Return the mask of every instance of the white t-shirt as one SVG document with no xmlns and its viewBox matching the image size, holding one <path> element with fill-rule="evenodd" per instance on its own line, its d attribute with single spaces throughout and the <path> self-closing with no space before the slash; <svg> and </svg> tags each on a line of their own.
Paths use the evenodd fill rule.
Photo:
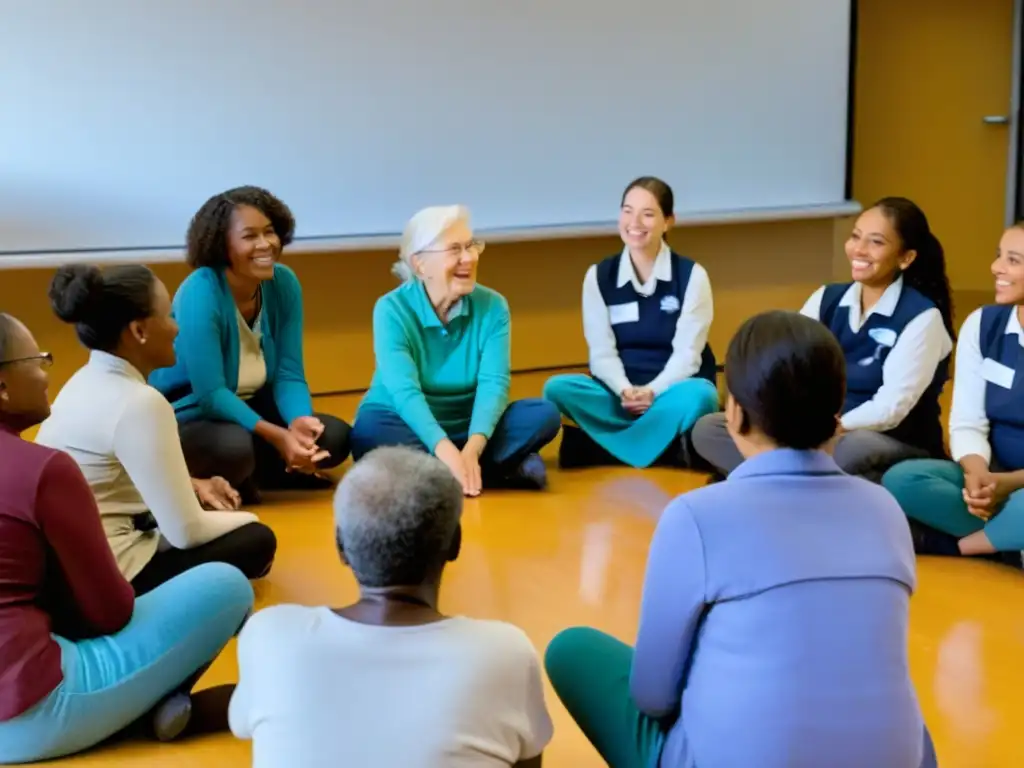
<svg viewBox="0 0 1024 768">
<path fill-rule="evenodd" d="M 554 731 L 545 703 L 539 662 L 535 650 L 523 631 L 507 623 L 455 617 L 424 625 L 400 627 L 367 626 L 338 616 L 328 608 L 279 605 L 262 610 L 248 621 L 238 640 L 239 682 L 230 704 L 230 729 L 239 738 L 253 740 L 253 768 L 308 768 L 348 766 L 363 768 L 504 768 L 542 753 Z"/>
</svg>

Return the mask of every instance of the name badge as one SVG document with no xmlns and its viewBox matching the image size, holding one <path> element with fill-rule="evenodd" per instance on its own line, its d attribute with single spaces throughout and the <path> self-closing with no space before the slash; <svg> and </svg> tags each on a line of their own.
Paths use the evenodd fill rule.
<svg viewBox="0 0 1024 768">
<path fill-rule="evenodd" d="M 613 305 L 608 307 L 610 322 L 613 325 L 627 323 L 638 322 L 639 318 L 639 306 L 638 302 L 632 302 L 627 304 Z"/>
<path fill-rule="evenodd" d="M 982 360 L 981 370 L 981 374 L 984 380 L 991 383 L 1006 389 L 1012 389 L 1015 374 L 1015 370 L 995 360 L 988 358 Z"/>
</svg>

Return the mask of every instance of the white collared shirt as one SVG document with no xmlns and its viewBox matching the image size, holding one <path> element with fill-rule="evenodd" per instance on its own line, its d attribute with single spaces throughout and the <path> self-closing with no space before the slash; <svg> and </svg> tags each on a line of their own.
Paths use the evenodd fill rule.
<svg viewBox="0 0 1024 768">
<path fill-rule="evenodd" d="M 961 328 L 956 352 L 953 395 L 950 416 L 950 449 L 953 460 L 958 462 L 968 455 L 979 455 L 987 462 L 991 461 L 991 449 L 989 439 L 990 425 L 986 412 L 985 398 L 987 382 L 982 373 L 983 357 L 980 346 L 982 307 L 969 314 Z M 1004 335 L 1016 334 L 1020 344 L 1024 348 L 1024 330 L 1021 326 L 1017 311 L 1012 311 L 1006 325 Z"/>
<path fill-rule="evenodd" d="M 713 316 L 713 301 L 710 280 L 702 265 L 694 264 L 686 290 L 672 343 L 672 353 L 663 370 L 647 385 L 657 396 L 674 384 L 692 377 L 699 371 Z M 592 374 L 617 394 L 632 386 L 618 353 L 609 313 L 597 282 L 597 265 L 591 265 L 584 278 L 582 302 L 584 333 L 589 349 L 589 364 Z M 671 248 L 664 242 L 656 258 L 650 277 L 642 284 L 634 269 L 628 248 L 622 249 L 617 276 L 617 288 L 630 283 L 639 295 L 647 297 L 654 294 L 658 281 L 669 282 L 672 278 Z"/>
<path fill-rule="evenodd" d="M 864 429 L 884 432 L 895 428 L 905 419 L 931 384 L 938 366 L 952 352 L 953 344 L 937 307 L 924 311 L 908 323 L 883 363 L 882 374 L 883 384 L 871 399 L 843 415 L 841 422 L 845 430 Z M 902 292 L 904 278 L 900 277 L 886 289 L 879 301 L 863 316 L 861 308 L 861 283 L 854 282 L 840 300 L 839 306 L 849 308 L 849 324 L 852 331 L 857 333 L 872 314 L 892 316 Z M 826 287 L 822 286 L 810 297 L 801 310 L 801 314 L 819 321 L 822 298 Z"/>
<path fill-rule="evenodd" d="M 103 352 L 92 351 L 88 363 L 68 380 L 53 403 L 51 416 L 41 424 L 35 441 L 68 454 L 78 463 L 96 499 L 106 536 L 122 573 L 130 581 L 144 568 L 163 542 L 177 549 L 193 548 L 209 542 L 259 518 L 248 512 L 204 510 L 194 493 L 181 446 L 175 413 L 165 397 L 146 382 L 141 373 L 125 360 Z M 140 531 L 135 528 L 133 516 L 150 511 L 158 524 L 159 531 Z"/>
</svg>

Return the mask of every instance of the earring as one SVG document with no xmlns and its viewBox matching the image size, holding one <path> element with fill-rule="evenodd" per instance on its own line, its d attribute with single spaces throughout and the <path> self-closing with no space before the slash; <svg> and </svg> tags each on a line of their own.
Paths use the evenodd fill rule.
<svg viewBox="0 0 1024 768">
<path fill-rule="evenodd" d="M 143 338 L 140 338 L 140 343 L 144 345 L 145 344 L 147 343 L 147 339 L 145 337 L 141 337 Z"/>
</svg>

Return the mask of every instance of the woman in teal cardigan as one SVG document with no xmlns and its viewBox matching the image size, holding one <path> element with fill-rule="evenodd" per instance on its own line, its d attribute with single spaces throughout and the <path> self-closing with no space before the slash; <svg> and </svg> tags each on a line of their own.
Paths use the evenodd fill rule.
<svg viewBox="0 0 1024 768">
<path fill-rule="evenodd" d="M 424 208 L 411 219 L 403 235 L 400 257 L 393 271 L 404 283 L 378 300 L 373 313 L 373 333 L 376 368 L 369 391 L 360 405 L 351 434 L 354 459 L 382 445 L 406 445 L 427 450 L 445 463 L 462 485 L 465 495 L 477 496 L 483 487 L 544 488 L 547 471 L 537 452 L 557 436 L 561 419 L 554 405 L 538 397 L 509 403 L 510 367 L 510 316 L 507 302 L 500 294 L 476 283 L 476 272 L 483 243 L 474 238 L 467 209 L 460 205 Z"/>
<path fill-rule="evenodd" d="M 283 247 L 292 241 L 296 220 L 286 205 L 264 189 L 241 186 L 210 198 L 192 219 L 187 238 L 187 262 L 193 270 L 174 296 L 173 311 L 180 328 L 176 343 L 177 365 L 154 372 L 149 382 L 172 401 L 179 421 L 181 440 L 191 475 L 198 478 L 220 476 L 239 489 L 248 504 L 257 500 L 259 488 L 325 487 L 331 483 L 318 470 L 339 465 L 349 453 L 349 425 L 334 416 L 314 413 L 303 365 L 303 310 L 301 286 L 294 272 L 279 262 Z"/>
</svg>

